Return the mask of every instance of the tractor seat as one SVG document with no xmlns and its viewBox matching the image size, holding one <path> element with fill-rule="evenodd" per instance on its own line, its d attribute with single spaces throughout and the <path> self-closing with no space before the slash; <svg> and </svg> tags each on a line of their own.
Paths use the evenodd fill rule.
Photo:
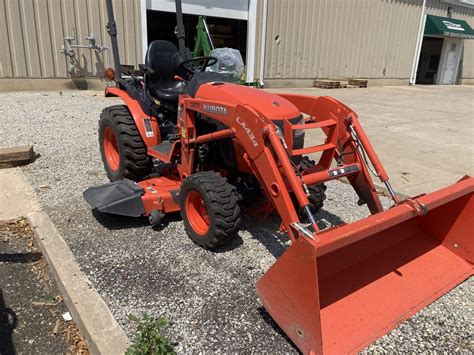
<svg viewBox="0 0 474 355">
<path fill-rule="evenodd" d="M 180 95 L 184 93 L 186 86 L 186 82 L 174 80 L 174 76 L 178 75 L 184 78 L 187 77 L 186 71 L 180 68 L 179 65 L 184 60 L 177 47 L 172 42 L 161 40 L 156 40 L 151 42 L 148 48 L 145 59 L 145 65 L 153 69 L 154 73 L 147 73 L 145 77 L 147 88 L 151 95 L 161 101 L 177 101 Z"/>
</svg>

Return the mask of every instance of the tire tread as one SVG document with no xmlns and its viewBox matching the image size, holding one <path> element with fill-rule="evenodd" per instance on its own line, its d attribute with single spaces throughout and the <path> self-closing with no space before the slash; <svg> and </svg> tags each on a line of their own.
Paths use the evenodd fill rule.
<svg viewBox="0 0 474 355">
<path fill-rule="evenodd" d="M 100 116 L 100 120 L 99 127 L 104 119 L 109 118 L 118 130 L 121 139 L 124 159 L 123 166 L 124 164 L 123 174 L 122 178 L 138 181 L 151 173 L 151 160 L 147 153 L 147 148 L 126 105 L 116 105 L 104 108 Z M 109 178 L 113 179 L 109 173 Z"/>
<path fill-rule="evenodd" d="M 226 178 L 214 171 L 205 171 L 193 174 L 186 179 L 182 186 L 189 184 L 200 186 L 207 194 L 211 204 L 207 208 L 213 210 L 215 230 L 209 239 L 204 244 L 202 237 L 193 238 L 193 231 L 187 231 L 193 241 L 207 249 L 213 249 L 224 245 L 230 242 L 238 233 L 241 220 L 240 214 L 239 199 L 234 186 L 228 183 Z M 185 219 L 185 211 L 182 205 L 181 212 L 183 219 Z"/>
</svg>

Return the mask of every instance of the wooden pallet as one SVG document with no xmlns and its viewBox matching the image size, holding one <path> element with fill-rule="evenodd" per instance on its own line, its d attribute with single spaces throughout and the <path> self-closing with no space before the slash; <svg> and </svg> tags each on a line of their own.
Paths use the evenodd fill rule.
<svg viewBox="0 0 474 355">
<path fill-rule="evenodd" d="M 347 87 L 363 88 L 367 88 L 368 86 L 368 80 L 366 79 L 348 79 L 348 83 Z"/>
<path fill-rule="evenodd" d="M 337 88 L 341 88 L 341 82 L 337 80 L 314 80 L 313 85 L 313 87 L 319 88 L 330 89 Z"/>
<path fill-rule="evenodd" d="M 345 88 L 368 88 L 368 79 L 348 79 L 344 80 L 334 79 L 318 79 L 313 81 L 313 87 L 326 89 Z"/>
</svg>

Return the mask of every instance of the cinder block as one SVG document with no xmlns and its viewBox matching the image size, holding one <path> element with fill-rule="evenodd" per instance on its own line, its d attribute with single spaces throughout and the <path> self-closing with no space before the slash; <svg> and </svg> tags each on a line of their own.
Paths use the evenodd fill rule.
<svg viewBox="0 0 474 355">
<path fill-rule="evenodd" d="M 33 146 L 29 145 L 28 146 L 24 146 L 5 148 L 0 148 L 0 168 L 7 168 L 21 165 L 25 165 L 33 161 L 35 157 Z"/>
</svg>

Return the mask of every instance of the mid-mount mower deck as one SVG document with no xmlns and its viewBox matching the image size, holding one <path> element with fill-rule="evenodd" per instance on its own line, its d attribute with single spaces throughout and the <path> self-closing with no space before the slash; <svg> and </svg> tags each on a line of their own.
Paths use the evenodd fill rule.
<svg viewBox="0 0 474 355">
<path fill-rule="evenodd" d="M 143 77 L 121 77 L 112 2 L 108 0 L 109 32 L 112 38 L 115 66 L 115 85 L 106 88 L 106 96 L 119 96 L 126 104 L 103 109 L 99 125 L 99 140 L 103 162 L 111 183 L 88 189 L 84 194 L 87 201 L 100 211 L 134 217 L 147 216 L 152 224 L 158 224 L 166 213 L 180 212 L 188 235 L 197 244 L 210 249 L 226 244 L 238 233 L 241 211 L 263 217 L 275 211 L 282 220 L 280 229 L 288 233 L 293 244 L 256 284 L 261 302 L 282 329 L 301 351 L 319 353 L 355 353 L 473 274 L 473 254 L 474 178 L 466 177 L 451 186 L 427 195 L 401 201 L 394 192 L 385 171 L 353 111 L 333 98 L 271 93 L 226 82 L 225 76 L 204 71 L 216 59 L 212 57 L 189 58 L 184 45 L 184 34 L 180 0 L 176 1 L 177 9 L 179 49 L 171 42 L 155 41 L 150 44 L 143 69 Z M 314 214 L 322 207 L 325 197 L 325 181 L 346 177 L 360 199 L 358 204 L 366 204 L 372 215 L 357 222 L 320 231 Z M 384 212 L 370 175 L 370 170 L 385 184 L 394 201 L 394 206 Z M 315 146 L 304 146 L 304 136 L 307 129 L 321 130 L 326 139 Z M 320 155 L 316 163 L 308 158 L 311 153 Z"/>
</svg>

